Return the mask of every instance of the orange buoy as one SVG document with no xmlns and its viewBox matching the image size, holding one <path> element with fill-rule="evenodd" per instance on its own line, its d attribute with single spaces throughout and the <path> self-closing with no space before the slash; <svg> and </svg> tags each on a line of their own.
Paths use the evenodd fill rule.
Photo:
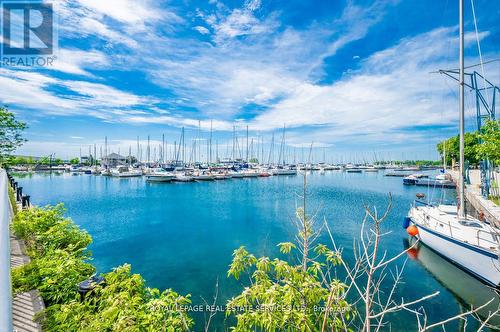
<svg viewBox="0 0 500 332">
<path fill-rule="evenodd" d="M 412 225 L 407 228 L 407 232 L 410 236 L 414 236 L 418 235 L 418 228 L 414 225 Z"/>
</svg>

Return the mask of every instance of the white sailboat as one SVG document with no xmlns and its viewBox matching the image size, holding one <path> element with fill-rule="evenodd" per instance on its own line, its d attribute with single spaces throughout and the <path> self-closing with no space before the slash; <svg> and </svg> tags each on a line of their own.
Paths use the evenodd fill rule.
<svg viewBox="0 0 500 332">
<path fill-rule="evenodd" d="M 416 201 L 409 212 L 408 218 L 418 230 L 416 236 L 425 244 L 441 255 L 484 282 L 496 287 L 500 284 L 500 265 L 499 260 L 500 238 L 500 230 L 491 225 L 467 215 L 465 207 L 465 185 L 464 180 L 465 176 L 464 159 L 464 37 L 463 14 L 463 0 L 459 0 L 460 14 L 460 81 L 460 117 L 460 157 L 459 196 L 460 200 L 457 213 L 457 207 L 448 205 L 440 205 L 436 206 Z"/>
</svg>

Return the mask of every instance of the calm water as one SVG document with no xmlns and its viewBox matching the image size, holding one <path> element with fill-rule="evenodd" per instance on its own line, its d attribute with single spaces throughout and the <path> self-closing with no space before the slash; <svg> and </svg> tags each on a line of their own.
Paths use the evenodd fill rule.
<svg viewBox="0 0 500 332">
<path fill-rule="evenodd" d="M 141 178 L 120 179 L 87 175 L 35 174 L 16 177 L 26 193 L 30 194 L 35 205 L 64 203 L 71 218 L 92 235 L 94 242 L 91 247 L 94 257 L 94 263 L 101 273 L 126 262 L 132 264 L 133 271 L 142 274 L 150 286 L 173 289 L 182 294 L 192 294 L 193 304 L 203 304 L 201 296 L 211 302 L 217 279 L 219 280 L 219 302 L 223 303 L 242 288 L 237 282 L 227 279 L 226 274 L 233 250 L 243 245 L 256 255 L 280 255 L 275 245 L 280 242 L 292 241 L 296 232 L 292 220 L 303 180 L 301 176 L 246 179 L 199 183 L 148 184 Z M 310 211 L 318 211 L 318 218 L 325 218 L 334 232 L 336 242 L 345 248 L 344 259 L 352 260 L 352 237 L 358 237 L 360 224 L 364 215 L 363 204 L 375 205 L 381 210 L 387 203 L 388 192 L 392 192 L 394 207 L 384 227 L 393 232 L 384 238 L 383 249 L 393 255 L 403 250 L 406 234 L 401 225 L 416 192 L 425 192 L 429 197 L 454 200 L 454 191 L 403 186 L 401 178 L 385 177 L 382 172 L 357 174 L 332 171 L 322 174 L 316 173 L 309 176 L 309 197 Z M 441 258 L 431 253 L 420 260 L 409 260 L 405 268 L 404 282 L 399 289 L 396 298 L 404 297 L 409 300 L 440 290 L 440 295 L 426 302 L 424 306 L 430 320 L 434 322 L 460 312 L 462 303 L 475 301 L 466 296 L 467 287 L 448 281 L 458 277 L 464 279 L 460 271 L 443 263 Z M 412 330 L 414 319 L 410 314 L 400 313 L 392 320 L 395 330 Z M 196 330 L 201 330 L 204 319 L 198 317 Z M 223 323 L 223 316 L 216 321 L 220 327 Z M 317 241 L 329 244 L 328 240 L 324 237 Z M 456 324 L 449 326 L 450 331 L 459 328 Z M 476 288 L 485 290 L 480 283 Z"/>
</svg>

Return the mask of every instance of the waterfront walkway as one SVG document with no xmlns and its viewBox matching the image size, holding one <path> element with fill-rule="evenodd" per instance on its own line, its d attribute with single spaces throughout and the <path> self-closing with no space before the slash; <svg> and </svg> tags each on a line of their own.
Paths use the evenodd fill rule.
<svg viewBox="0 0 500 332">
<path fill-rule="evenodd" d="M 18 294 L 14 297 L 12 304 L 13 322 L 13 330 L 19 332 L 35 332 L 42 331 L 40 324 L 34 321 L 34 315 L 44 309 L 43 301 L 36 290 L 31 291 Z M 25 253 L 23 242 L 17 239 L 11 234 L 10 238 L 11 258 L 11 269 L 22 266 L 30 262 L 29 258 Z"/>
<path fill-rule="evenodd" d="M 481 195 L 480 180 L 480 170 L 470 170 L 469 172 L 470 184 L 466 186 L 466 198 L 469 203 L 473 206 L 475 210 L 479 213 L 483 212 L 486 220 L 500 228 L 500 206 L 498 206 L 491 201 L 486 199 Z M 458 181 L 459 172 L 457 171 L 448 170 L 448 172 L 452 177 L 454 182 Z"/>
</svg>

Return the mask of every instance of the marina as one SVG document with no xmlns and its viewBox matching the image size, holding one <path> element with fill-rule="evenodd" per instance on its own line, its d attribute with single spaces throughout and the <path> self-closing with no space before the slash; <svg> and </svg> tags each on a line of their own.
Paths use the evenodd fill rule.
<svg viewBox="0 0 500 332">
<path fill-rule="evenodd" d="M 19 173 L 14 175 L 23 188 L 30 193 L 33 203 L 41 206 L 62 201 L 74 221 L 89 231 L 95 240 L 91 248 L 95 256 L 94 262 L 101 272 L 124 261 L 130 262 L 135 271 L 144 275 L 149 285 L 156 287 L 170 287 L 192 294 L 194 304 L 202 304 L 202 299 L 212 295 L 218 277 L 221 305 L 239 285 L 225 276 L 234 246 L 243 245 L 260 254 L 279 254 L 274 244 L 294 238 L 294 230 L 290 225 L 297 194 L 302 188 L 302 176 L 280 176 L 194 183 L 190 185 L 157 185 L 136 177 L 120 179 L 110 177 L 89 175 L 72 176 L 68 173 Z M 392 192 L 395 204 L 386 227 L 390 234 L 383 247 L 390 254 L 404 250 L 403 241 L 408 237 L 400 226 L 414 197 L 422 189 L 414 186 L 403 186 L 400 178 L 385 177 L 383 172 L 355 174 L 335 171 L 309 173 L 311 207 L 321 208 L 320 213 L 334 230 L 336 242 L 345 248 L 344 254 L 345 260 L 352 261 L 351 239 L 357 232 L 363 217 L 363 201 L 383 207 L 387 199 L 387 192 Z M 434 321 L 465 309 L 465 301 L 448 289 L 416 261 L 409 260 L 404 275 L 405 283 L 413 286 L 401 288 L 399 295 L 419 297 L 431 291 L 440 290 L 439 301 L 424 304 Z M 454 190 L 430 187 L 430 198 L 452 202 L 457 198 Z M 411 314 L 402 313 L 393 323 L 394 328 L 404 328 L 406 320 L 413 319 Z M 198 258 L 202 251 L 205 258 L 201 264 Z M 220 315 L 217 322 L 223 325 L 223 315 Z M 126 208 L 134 201 L 134 209 Z M 174 271 L 186 271 L 181 276 Z M 328 242 L 327 237 L 317 240 Z M 231 237 L 220 236 L 230 233 Z"/>
</svg>

